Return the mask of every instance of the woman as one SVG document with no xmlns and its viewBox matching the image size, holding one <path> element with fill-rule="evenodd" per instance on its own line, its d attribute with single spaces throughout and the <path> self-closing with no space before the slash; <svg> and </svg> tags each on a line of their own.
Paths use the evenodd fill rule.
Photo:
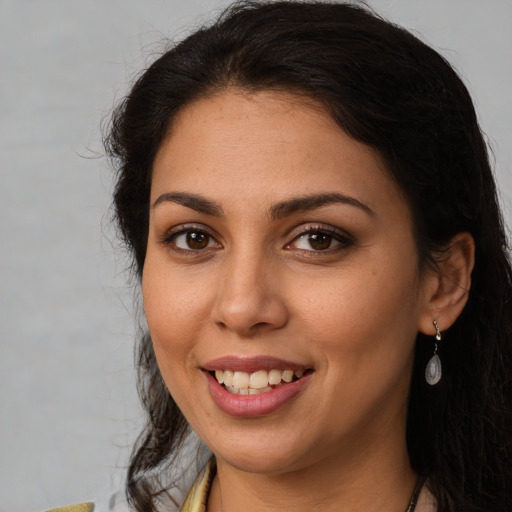
<svg viewBox="0 0 512 512">
<path fill-rule="evenodd" d="M 445 60 L 406 31 L 355 5 L 314 3 L 237 3 L 211 27 L 203 28 L 163 55 L 144 73 L 116 111 L 106 145 L 119 172 L 114 203 L 121 233 L 134 258 L 134 271 L 140 280 L 149 333 L 142 337 L 139 349 L 139 385 L 148 420 L 131 458 L 127 487 L 129 502 L 136 511 L 167 510 L 188 510 L 224 511 L 251 510 L 505 511 L 511 509 L 511 368 L 512 350 L 511 277 L 504 231 L 486 149 L 467 90 Z M 173 468 L 181 466 L 190 426 L 213 454 L 190 490 Z"/>
</svg>

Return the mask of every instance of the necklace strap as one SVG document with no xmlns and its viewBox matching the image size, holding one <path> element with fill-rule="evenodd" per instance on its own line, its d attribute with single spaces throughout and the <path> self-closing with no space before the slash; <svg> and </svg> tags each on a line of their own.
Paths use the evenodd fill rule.
<svg viewBox="0 0 512 512">
<path fill-rule="evenodd" d="M 414 489 L 408 506 L 405 512 L 414 512 L 416 508 L 417 501 L 422 488 L 426 480 L 427 476 L 424 474 L 419 476 Z"/>
</svg>

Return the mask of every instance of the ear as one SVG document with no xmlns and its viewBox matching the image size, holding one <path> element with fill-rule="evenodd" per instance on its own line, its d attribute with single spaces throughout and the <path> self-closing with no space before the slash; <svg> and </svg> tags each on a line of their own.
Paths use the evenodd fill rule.
<svg viewBox="0 0 512 512">
<path fill-rule="evenodd" d="M 432 322 L 436 321 L 442 331 L 448 329 L 459 316 L 467 302 L 471 283 L 471 275 L 474 265 L 474 254 L 475 246 L 473 237 L 468 233 L 458 233 L 450 242 L 448 246 L 438 260 L 436 269 L 429 272 L 425 279 L 424 285 L 425 299 L 425 307 L 420 318 L 419 329 L 423 334 L 434 335 L 436 331 Z"/>
</svg>

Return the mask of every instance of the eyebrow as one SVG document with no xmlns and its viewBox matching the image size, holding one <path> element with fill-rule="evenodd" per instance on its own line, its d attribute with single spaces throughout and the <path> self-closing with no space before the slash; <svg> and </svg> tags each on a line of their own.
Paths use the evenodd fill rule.
<svg viewBox="0 0 512 512">
<path fill-rule="evenodd" d="M 273 220 L 281 219 L 299 211 L 306 211 L 311 210 L 334 203 L 339 203 L 355 207 L 360 209 L 371 216 L 375 216 L 375 212 L 367 205 L 353 197 L 338 193 L 322 193 L 320 194 L 308 195 L 283 201 L 276 204 L 270 209 L 270 215 Z"/>
<path fill-rule="evenodd" d="M 171 192 L 169 193 L 164 193 L 157 198 L 153 205 L 154 208 L 163 203 L 168 202 L 173 202 L 184 206 L 204 214 L 215 216 L 223 216 L 223 209 L 219 204 L 211 200 L 205 198 L 199 195 L 182 192 Z"/>
<path fill-rule="evenodd" d="M 342 204 L 352 206 L 362 210 L 373 217 L 376 213 L 367 205 L 353 197 L 338 193 L 319 193 L 321 194 L 308 195 L 290 199 L 277 203 L 270 208 L 270 217 L 274 220 L 282 219 L 299 211 L 307 211 L 319 208 L 334 203 Z M 205 214 L 219 217 L 224 214 L 222 207 L 216 202 L 198 195 L 184 192 L 169 192 L 159 196 L 153 204 L 153 209 L 164 202 L 173 202 Z"/>
</svg>

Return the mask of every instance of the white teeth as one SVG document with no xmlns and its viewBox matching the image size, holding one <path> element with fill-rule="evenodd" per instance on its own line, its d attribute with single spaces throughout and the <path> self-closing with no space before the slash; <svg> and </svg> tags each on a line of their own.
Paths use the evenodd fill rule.
<svg viewBox="0 0 512 512">
<path fill-rule="evenodd" d="M 293 379 L 294 372 L 291 370 L 284 370 L 282 373 L 282 380 L 286 382 L 286 383 L 290 383 Z"/>
<path fill-rule="evenodd" d="M 240 395 L 257 395 L 267 393 L 268 391 L 272 391 L 274 389 L 271 387 L 266 387 L 262 389 L 244 388 L 239 388 L 232 386 L 228 386 L 230 387 L 226 387 L 227 391 L 231 393 L 231 394 Z"/>
<path fill-rule="evenodd" d="M 234 374 L 232 371 L 228 370 L 227 370 L 223 372 L 223 382 L 226 386 L 233 386 L 233 380 Z M 222 372 L 222 370 L 218 370 L 218 371 Z M 216 378 L 217 376 L 217 370 L 216 372 Z M 218 382 L 222 384 L 222 382 Z"/>
<path fill-rule="evenodd" d="M 300 378 L 304 375 L 304 370 L 283 370 L 273 369 L 269 371 L 261 370 L 251 373 L 239 371 L 234 372 L 229 370 L 215 370 L 215 377 L 219 384 L 224 384 L 225 388 L 232 394 L 247 395 L 252 395 L 264 393 L 272 390 L 274 386 L 278 386 L 284 383 L 289 383 L 293 381 L 294 377 Z"/>
<path fill-rule="evenodd" d="M 235 373 L 234 371 L 233 382 L 233 386 L 240 388 L 248 388 L 249 386 L 249 374 L 245 372 L 236 371 Z"/>
<path fill-rule="evenodd" d="M 271 385 L 276 385 L 280 384 L 282 375 L 282 371 L 281 370 L 273 369 L 268 374 L 268 384 Z"/>
<path fill-rule="evenodd" d="M 268 379 L 268 374 L 264 369 L 259 371 L 255 372 L 250 375 L 249 383 L 249 387 L 255 389 L 261 389 L 267 387 L 269 382 Z"/>
</svg>

